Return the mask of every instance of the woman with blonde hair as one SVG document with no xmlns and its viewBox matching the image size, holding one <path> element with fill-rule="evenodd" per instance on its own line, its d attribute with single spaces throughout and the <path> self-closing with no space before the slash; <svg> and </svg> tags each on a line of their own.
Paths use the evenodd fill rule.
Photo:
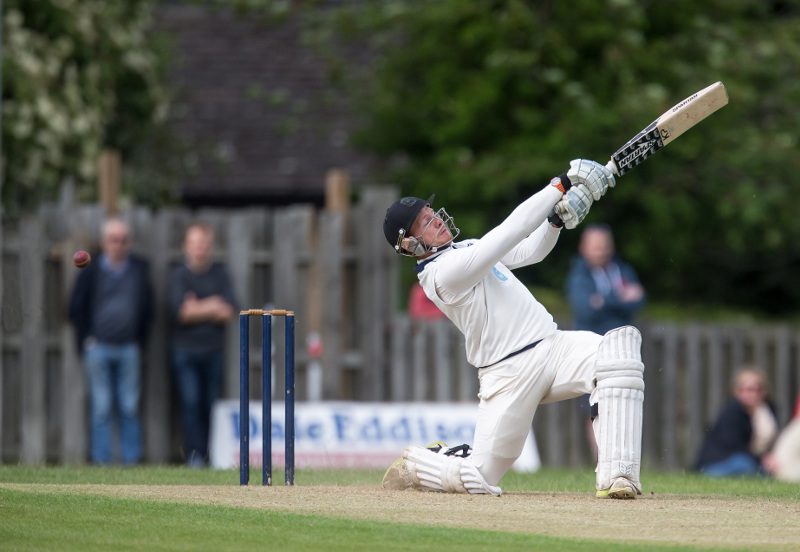
<svg viewBox="0 0 800 552">
<path fill-rule="evenodd" d="M 777 436 L 779 427 L 773 406 L 768 398 L 768 386 L 766 377 L 763 371 L 753 366 L 745 366 L 736 372 L 733 380 L 732 397 L 723 407 L 715 423 L 706 435 L 696 463 L 697 470 L 711 477 L 719 477 L 763 474 L 761 459 L 771 448 Z"/>
</svg>

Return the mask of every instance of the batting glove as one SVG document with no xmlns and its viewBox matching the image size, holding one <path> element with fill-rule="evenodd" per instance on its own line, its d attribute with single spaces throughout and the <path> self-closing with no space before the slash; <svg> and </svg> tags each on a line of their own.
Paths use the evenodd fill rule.
<svg viewBox="0 0 800 552">
<path fill-rule="evenodd" d="M 573 185 L 562 198 L 554 207 L 555 214 L 561 219 L 567 229 L 573 229 L 584 220 L 594 200 L 587 187 L 583 185 Z"/>
<path fill-rule="evenodd" d="M 615 179 L 612 172 L 604 166 L 594 161 L 583 159 L 575 159 L 570 162 L 570 168 L 567 173 L 567 176 L 574 186 L 583 185 L 587 187 L 595 201 L 598 200 L 605 194 L 609 187 L 613 188 L 615 185 Z"/>
</svg>

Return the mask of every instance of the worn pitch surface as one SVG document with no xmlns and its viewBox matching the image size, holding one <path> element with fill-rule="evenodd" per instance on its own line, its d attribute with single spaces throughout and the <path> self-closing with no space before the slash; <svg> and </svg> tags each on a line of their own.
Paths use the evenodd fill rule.
<svg viewBox="0 0 800 552">
<path fill-rule="evenodd" d="M 800 502 L 786 500 L 709 496 L 647 495 L 631 501 L 598 500 L 589 494 L 565 493 L 511 492 L 499 497 L 425 493 L 414 491 L 387 491 L 377 487 L 300 486 L 295 487 L 152 485 L 53 485 L 0 483 L 0 487 L 28 492 L 91 494 L 113 497 L 249 508 L 352 519 L 504 531 L 593 540 L 730 547 L 772 550 L 797 550 L 800 545 Z"/>
</svg>

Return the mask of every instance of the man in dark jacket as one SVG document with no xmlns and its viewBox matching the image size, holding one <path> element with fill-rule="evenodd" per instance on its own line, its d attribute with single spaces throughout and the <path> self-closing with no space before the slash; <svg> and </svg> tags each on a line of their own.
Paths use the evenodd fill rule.
<svg viewBox="0 0 800 552">
<path fill-rule="evenodd" d="M 633 324 L 635 314 L 644 306 L 645 298 L 644 290 L 633 267 L 619 258 L 615 253 L 613 237 L 610 229 L 607 225 L 596 224 L 588 226 L 581 235 L 580 248 L 580 255 L 574 259 L 568 276 L 567 292 L 574 319 L 574 329 L 592 331 L 601 335 L 615 328 Z"/>
<path fill-rule="evenodd" d="M 107 220 L 102 227 L 101 255 L 78 275 L 69 302 L 69 316 L 75 328 L 78 349 L 82 356 L 87 377 L 91 404 L 91 462 L 104 464 L 112 461 L 112 419 L 115 403 L 118 414 L 122 461 L 126 464 L 136 464 L 141 458 L 141 431 L 139 417 L 139 407 L 141 380 L 141 357 L 152 318 L 152 292 L 147 262 L 130 253 L 130 228 L 126 222 L 116 218 Z"/>
</svg>

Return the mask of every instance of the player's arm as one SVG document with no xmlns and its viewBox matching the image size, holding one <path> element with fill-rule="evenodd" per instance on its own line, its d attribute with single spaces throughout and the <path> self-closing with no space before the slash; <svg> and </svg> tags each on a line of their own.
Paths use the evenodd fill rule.
<svg viewBox="0 0 800 552">
<path fill-rule="evenodd" d="M 569 229 L 573 227 L 584 218 L 593 199 L 601 197 L 614 183 L 614 178 L 609 170 L 592 160 L 572 160 L 568 173 L 552 180 L 549 185 L 520 204 L 504 221 L 481 238 L 474 246 L 455 251 L 447 256 L 447 261 L 437 267 L 436 288 L 442 299 L 447 301 L 447 294 L 454 299 L 474 286 L 492 266 L 503 259 L 509 252 L 551 217 L 554 208 Z M 572 203 L 576 191 L 588 196 L 589 204 L 582 213 L 575 212 Z M 567 205 L 559 212 L 558 206 Z"/>
<path fill-rule="evenodd" d="M 544 259 L 552 250 L 560 234 L 561 227 L 553 226 L 550 222 L 546 220 L 532 233 L 522 241 L 500 260 L 508 268 L 513 269 L 537 263 Z"/>
<path fill-rule="evenodd" d="M 437 266 L 436 281 L 437 291 L 445 301 L 447 295 L 457 296 L 470 289 L 498 262 L 545 221 L 548 214 L 563 195 L 563 191 L 556 186 L 548 185 L 522 203 L 499 225 L 490 231 L 471 246 L 456 250 L 447 255 L 447 261 Z"/>
</svg>

